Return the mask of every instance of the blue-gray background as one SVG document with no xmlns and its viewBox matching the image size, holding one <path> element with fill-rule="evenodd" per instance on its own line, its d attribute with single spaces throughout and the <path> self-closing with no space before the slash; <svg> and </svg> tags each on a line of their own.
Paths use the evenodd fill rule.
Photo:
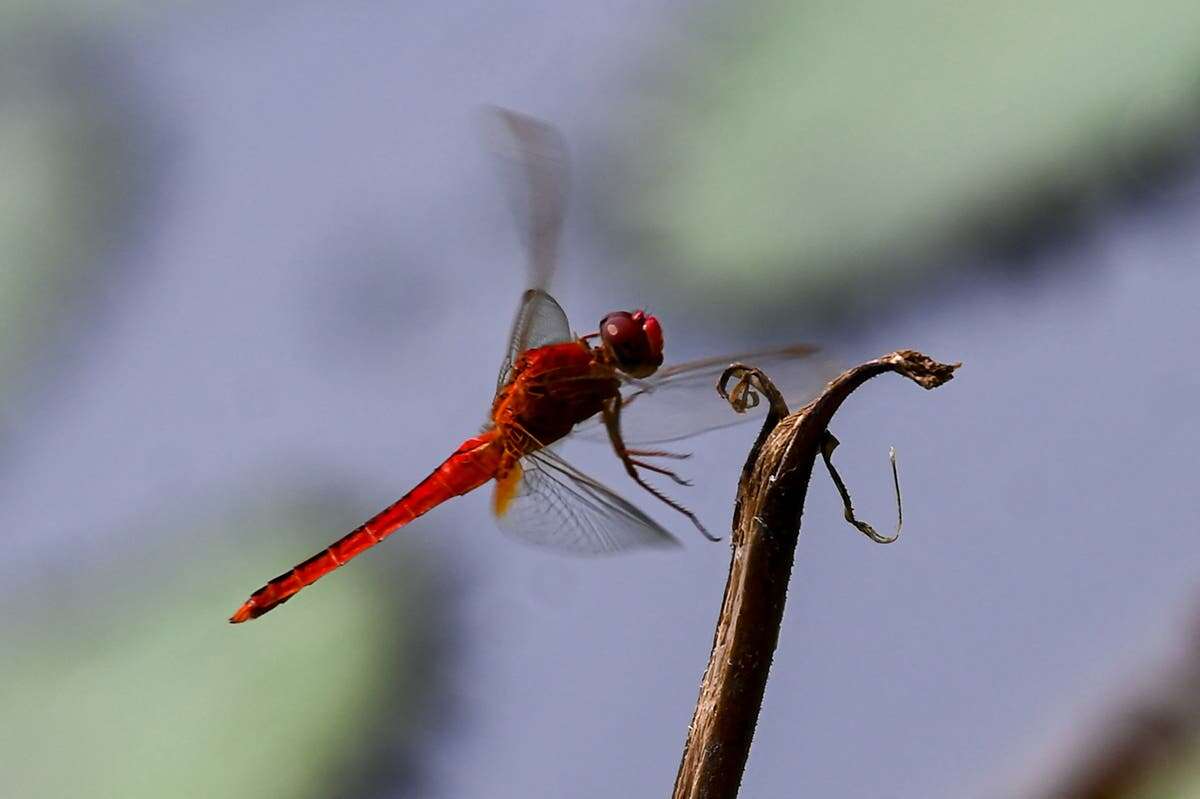
<svg viewBox="0 0 1200 799">
<path fill-rule="evenodd" d="M 1049 20 L 1033 5 L 976 26 L 932 1 L 891 29 L 883 4 L 716 7 L 682 3 L 356 4 L 0 6 L 0 332 L 6 341 L 0 361 L 0 778 L 9 796 L 660 796 L 669 791 L 709 648 L 729 555 L 629 489 L 604 447 L 578 444 L 568 453 L 679 532 L 684 550 L 580 561 L 526 548 L 496 532 L 482 494 L 448 504 L 268 618 L 234 629 L 223 621 L 250 590 L 403 493 L 482 422 L 523 272 L 520 244 L 477 122 L 481 104 L 504 104 L 555 122 L 571 146 L 575 181 L 556 293 L 580 329 L 610 309 L 647 306 L 663 321 L 671 361 L 806 339 L 847 364 L 905 346 L 965 365 L 952 383 L 929 395 L 894 377 L 869 383 L 837 416 L 838 455 L 862 515 L 886 528 L 891 510 L 886 448 L 898 448 L 907 522 L 900 544 L 875 547 L 844 524 L 835 490 L 819 470 L 810 492 L 784 627 L 745 781 L 745 796 L 985 797 L 1030 790 L 1082 741 L 1092 720 L 1168 658 L 1197 596 L 1196 345 L 1200 307 L 1200 172 L 1190 159 L 1200 53 L 1185 50 L 1200 21 L 1163 3 L 1161 28 L 1067 3 Z M 686 499 L 715 531 L 727 527 L 736 478 L 754 430 L 743 426 L 695 440 Z M 1136 66 L 1145 72 L 1077 107 L 1068 102 Z M 1002 55 L 966 63 L 1003 33 Z M 829 38 L 787 43 L 810 22 Z M 1074 30 L 1073 44 L 1039 31 Z"/>
</svg>

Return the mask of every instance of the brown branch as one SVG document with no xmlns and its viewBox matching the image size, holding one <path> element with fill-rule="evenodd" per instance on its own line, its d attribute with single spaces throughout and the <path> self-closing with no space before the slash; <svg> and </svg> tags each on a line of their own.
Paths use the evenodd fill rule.
<svg viewBox="0 0 1200 799">
<path fill-rule="evenodd" d="M 767 396 L 771 410 L 742 471 L 734 513 L 731 564 L 708 666 L 704 675 L 673 793 L 676 799 L 726 799 L 737 795 L 750 747 L 781 623 L 806 491 L 814 462 L 826 443 L 828 425 L 841 403 L 866 380 L 886 372 L 898 372 L 930 390 L 950 379 L 958 365 L 940 364 L 913 350 L 899 351 L 851 369 L 832 381 L 821 395 L 799 411 L 790 415 L 781 395 L 760 371 L 740 365 L 731 366 L 722 376 L 718 389 L 739 411 L 758 403 L 755 388 Z M 728 393 L 725 387 L 734 376 L 740 379 Z"/>
</svg>

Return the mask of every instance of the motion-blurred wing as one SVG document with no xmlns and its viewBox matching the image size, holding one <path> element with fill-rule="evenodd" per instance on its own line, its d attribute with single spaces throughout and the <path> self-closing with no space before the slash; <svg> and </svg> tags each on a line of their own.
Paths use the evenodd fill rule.
<svg viewBox="0 0 1200 799">
<path fill-rule="evenodd" d="M 520 354 L 526 350 L 554 343 L 573 340 L 566 314 L 552 296 L 540 289 L 528 289 L 524 293 L 510 334 L 508 348 L 500 368 L 497 386 L 497 391 L 508 383 L 513 365 Z"/>
<path fill-rule="evenodd" d="M 666 547 L 679 545 L 673 536 L 641 511 L 592 478 L 580 472 L 552 452 L 543 450 L 521 459 L 522 472 L 512 498 L 497 519 L 503 530 L 532 544 L 574 554 L 604 554 L 640 547 Z"/>
<path fill-rule="evenodd" d="M 630 445 L 659 444 L 762 418 L 766 403 L 746 413 L 739 414 L 716 392 L 716 380 L 730 364 L 737 362 L 762 369 L 778 387 L 794 411 L 814 397 L 837 372 L 828 363 L 813 357 L 817 349 L 806 345 L 794 345 L 788 347 L 709 358 L 662 368 L 649 378 L 631 383 L 624 395 L 620 420 L 623 440 Z M 595 418 L 580 425 L 577 429 L 580 438 L 607 441 L 607 433 Z"/>
<path fill-rule="evenodd" d="M 553 271 L 565 212 L 569 167 L 564 139 L 558 131 L 547 123 L 507 109 L 494 107 L 489 109 L 490 146 L 500 159 L 505 173 L 503 178 L 519 231 L 528 255 L 528 284 L 531 288 L 524 293 L 510 336 L 508 351 L 499 371 L 498 389 L 507 384 L 514 361 L 524 350 L 548 344 L 572 340 L 569 324 L 560 306 L 546 291 Z"/>
<path fill-rule="evenodd" d="M 490 108 L 490 115 L 494 121 L 491 146 L 502 161 L 503 177 L 517 224 L 529 256 L 529 284 L 532 288 L 547 288 L 554 267 L 566 206 L 569 166 L 565 142 L 558 130 L 543 121 L 502 108 Z"/>
</svg>

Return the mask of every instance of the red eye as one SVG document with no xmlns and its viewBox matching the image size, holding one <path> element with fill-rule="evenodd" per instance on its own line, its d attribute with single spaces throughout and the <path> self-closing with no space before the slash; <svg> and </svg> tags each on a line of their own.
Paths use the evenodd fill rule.
<svg viewBox="0 0 1200 799">
<path fill-rule="evenodd" d="M 646 318 L 643 328 L 651 348 L 652 352 L 658 355 L 661 363 L 661 358 L 663 351 L 663 336 L 661 327 L 658 321 L 655 317 L 651 316 Z"/>
<path fill-rule="evenodd" d="M 653 373 L 662 362 L 662 332 L 656 318 L 648 317 L 640 310 L 633 313 L 625 312 L 612 312 L 601 320 L 600 331 L 602 340 L 621 370 L 635 377 L 644 377 Z"/>
<path fill-rule="evenodd" d="M 605 342 L 615 348 L 627 347 L 637 342 L 642 336 L 641 324 L 634 320 L 633 316 L 626 312 L 615 312 L 607 315 L 601 322 L 600 332 Z"/>
</svg>

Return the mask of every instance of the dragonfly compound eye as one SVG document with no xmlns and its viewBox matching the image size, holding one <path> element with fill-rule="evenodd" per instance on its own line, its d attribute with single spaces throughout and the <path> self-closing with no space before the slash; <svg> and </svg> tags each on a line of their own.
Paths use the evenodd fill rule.
<svg viewBox="0 0 1200 799">
<path fill-rule="evenodd" d="M 602 340 L 621 370 L 635 377 L 644 377 L 653 373 L 662 362 L 662 335 L 660 326 L 654 317 L 646 317 L 643 312 L 612 312 L 601 320 L 600 333 Z"/>
<path fill-rule="evenodd" d="M 643 329 L 647 337 L 652 353 L 656 355 L 661 365 L 663 350 L 663 336 L 661 327 L 657 319 L 652 316 L 647 316 L 643 324 Z"/>
</svg>

